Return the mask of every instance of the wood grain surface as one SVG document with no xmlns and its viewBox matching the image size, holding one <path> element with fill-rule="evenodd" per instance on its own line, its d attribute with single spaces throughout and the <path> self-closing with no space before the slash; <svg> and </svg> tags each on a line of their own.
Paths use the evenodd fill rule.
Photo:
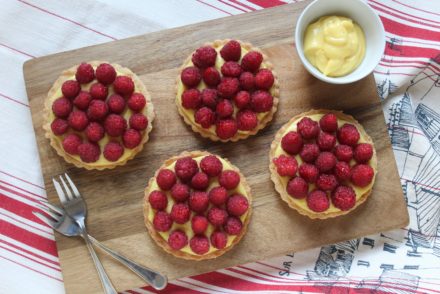
<svg viewBox="0 0 440 294">
<path fill-rule="evenodd" d="M 349 85 L 330 85 L 319 81 L 306 72 L 298 59 L 293 42 L 293 35 L 296 18 L 309 1 L 192 25 L 34 59 L 25 63 L 24 72 L 33 121 L 47 193 L 50 201 L 59 202 L 50 178 L 67 171 L 81 191 L 88 204 L 88 226 L 90 234 L 110 247 L 143 264 L 164 272 L 171 279 L 197 274 L 248 262 L 264 259 L 405 226 L 409 220 L 398 174 L 373 76 Z M 56 154 L 43 134 L 43 102 L 50 87 L 62 70 L 87 60 L 107 60 L 130 68 L 140 77 L 151 93 L 157 116 L 149 142 L 138 156 L 124 166 L 108 171 L 88 171 L 76 168 L 66 163 Z M 214 260 L 195 262 L 178 259 L 166 253 L 155 244 L 147 233 L 143 223 L 142 206 L 143 192 L 148 180 L 164 160 L 185 150 L 205 150 L 229 158 L 247 178 L 254 196 L 254 210 L 248 231 L 241 242 L 229 252 Z M 355 211 L 343 217 L 323 221 L 307 219 L 288 207 L 277 194 L 269 177 L 268 160 L 269 147 L 276 131 L 293 116 L 313 108 L 326 108 L 342 110 L 358 119 L 373 139 L 377 150 L 379 174 L 370 199 Z M 279 75 L 281 90 L 279 109 L 270 125 L 255 136 L 235 143 L 214 143 L 192 132 L 177 113 L 174 102 L 174 85 L 180 64 L 194 49 L 205 42 L 224 38 L 236 38 L 251 42 L 265 51 Z M 67 293 L 99 293 L 101 289 L 95 269 L 82 240 L 55 234 Z M 140 279 L 105 255 L 99 254 L 116 287 L 120 291 L 145 285 Z"/>
</svg>

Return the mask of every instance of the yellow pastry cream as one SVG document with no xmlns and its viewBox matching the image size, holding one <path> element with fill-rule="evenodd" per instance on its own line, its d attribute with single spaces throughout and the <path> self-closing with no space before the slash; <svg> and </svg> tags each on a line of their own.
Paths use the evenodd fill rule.
<svg viewBox="0 0 440 294">
<path fill-rule="evenodd" d="M 304 53 L 309 62 L 325 75 L 332 77 L 338 77 L 346 75 L 355 70 L 363 60 L 365 53 L 365 37 L 362 28 L 351 19 L 343 16 L 324 16 L 307 27 L 304 38 Z"/>
<path fill-rule="evenodd" d="M 190 220 L 183 224 L 178 224 L 173 222 L 172 226 L 169 231 L 163 232 L 157 232 L 164 240 L 166 243 L 171 232 L 177 229 L 184 231 L 188 237 L 188 241 L 195 235 L 191 227 L 191 219 L 196 213 L 192 210 L 191 213 Z M 168 203 L 165 212 L 170 213 L 175 202 L 171 195 L 170 191 L 165 191 L 161 190 L 157 183 L 156 178 L 150 185 L 146 193 L 148 195 L 155 190 L 163 191 L 167 195 Z M 249 217 L 250 207 L 240 218 L 243 224 L 242 232 L 238 235 L 228 235 L 227 239 L 227 243 L 224 250 L 231 246 L 232 242 L 241 235 L 245 229 L 245 220 Z M 237 193 L 242 195 L 249 200 L 249 196 L 243 183 L 243 178 L 241 178 L 238 186 L 232 190 L 228 190 L 228 196 Z M 220 186 L 217 177 L 210 179 L 209 185 L 206 191 L 210 191 L 212 188 Z M 223 171 L 228 170 L 235 170 L 229 163 L 220 157 L 216 156 L 223 163 Z M 152 224 L 156 211 L 149 206 L 148 215 L 148 221 Z M 197 254 L 192 251 L 188 243 L 186 246 L 179 250 L 191 255 L 197 256 Z M 210 222 L 205 233 L 205 234 L 209 239 L 215 228 Z M 177 160 L 177 159 L 165 167 L 165 168 L 173 171 Z M 200 162 L 206 155 L 202 155 L 197 157 L 192 157 L 200 166 Z M 203 255 L 209 254 L 215 251 L 220 250 L 210 244 L 210 250 Z M 212 206 L 211 202 L 206 211 L 208 211 Z M 148 206 L 148 197 L 146 200 Z"/>
</svg>

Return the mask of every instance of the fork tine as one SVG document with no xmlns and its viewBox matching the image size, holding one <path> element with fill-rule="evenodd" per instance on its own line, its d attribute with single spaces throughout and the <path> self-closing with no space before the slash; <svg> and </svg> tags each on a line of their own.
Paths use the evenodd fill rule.
<svg viewBox="0 0 440 294">
<path fill-rule="evenodd" d="M 58 196 L 60 200 L 61 203 L 64 204 L 68 201 L 67 200 L 63 190 L 62 189 L 58 181 L 57 181 L 53 178 L 52 180 Z"/>
<path fill-rule="evenodd" d="M 59 177 L 60 181 L 61 180 L 64 190 L 66 191 L 68 200 L 72 200 L 74 198 L 71 191 L 69 187 L 65 182 L 61 174 Z"/>
<path fill-rule="evenodd" d="M 42 221 L 50 226 L 50 227 L 55 228 L 56 226 L 56 222 L 52 220 L 40 213 L 35 211 L 31 212 L 38 218 Z"/>
<path fill-rule="evenodd" d="M 35 204 L 39 209 L 43 211 L 47 214 L 51 216 L 54 220 L 59 221 L 59 219 L 63 216 L 61 216 L 58 214 L 54 212 L 47 207 L 43 205 L 39 204 Z"/>
<path fill-rule="evenodd" d="M 51 203 L 47 201 L 44 201 L 40 200 L 39 203 L 47 207 L 61 215 L 64 215 L 65 214 L 64 210 L 59 207 L 58 206 Z"/>
<path fill-rule="evenodd" d="M 66 172 L 65 174 L 64 174 L 67 180 L 68 181 L 71 188 L 75 197 L 78 198 L 82 197 L 81 196 L 77 188 L 73 182 L 70 178 Z"/>
</svg>

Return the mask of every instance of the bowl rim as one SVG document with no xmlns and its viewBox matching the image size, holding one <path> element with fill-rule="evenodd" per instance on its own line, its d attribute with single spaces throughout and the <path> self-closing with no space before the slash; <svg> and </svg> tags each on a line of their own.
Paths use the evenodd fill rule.
<svg viewBox="0 0 440 294">
<path fill-rule="evenodd" d="M 373 62 L 362 72 L 355 76 L 354 77 L 353 72 L 340 77 L 332 77 L 326 76 L 308 61 L 303 52 L 303 42 L 300 28 L 308 26 L 310 24 L 303 24 L 303 26 L 299 26 L 305 16 L 311 8 L 319 2 L 324 1 L 330 1 L 328 0 L 314 0 L 306 6 L 298 18 L 296 24 L 294 37 L 296 50 L 303 65 L 307 70 L 311 74 L 322 81 L 334 84 L 346 84 L 355 82 L 364 78 L 372 72 L 379 63 L 385 50 L 386 42 L 384 26 L 377 13 L 366 3 L 361 0 L 350 0 L 368 9 L 372 17 L 372 21 L 374 18 L 375 25 L 378 25 L 379 31 L 383 41 L 380 49 L 381 53 L 377 59 Z M 358 67 L 360 67 L 366 60 L 366 56 L 364 56 L 363 60 Z M 329 15 L 324 12 L 321 16 Z M 363 27 L 360 28 L 364 31 Z M 338 0 L 334 0 L 335 3 Z"/>
</svg>

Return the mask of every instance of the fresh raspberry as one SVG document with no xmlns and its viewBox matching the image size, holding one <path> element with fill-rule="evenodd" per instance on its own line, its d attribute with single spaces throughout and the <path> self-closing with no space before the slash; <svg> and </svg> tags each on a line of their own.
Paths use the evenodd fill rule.
<svg viewBox="0 0 440 294">
<path fill-rule="evenodd" d="M 322 212 L 328 209 L 330 205 L 330 203 L 326 193 L 320 190 L 315 190 L 311 192 L 310 192 L 307 197 L 307 202 L 308 208 L 315 212 Z"/>
<path fill-rule="evenodd" d="M 127 96 L 131 95 L 134 91 L 135 86 L 131 78 L 127 76 L 117 76 L 113 83 L 113 88 L 116 93 Z"/>
<path fill-rule="evenodd" d="M 216 126 L 216 133 L 219 138 L 223 140 L 225 140 L 231 138 L 237 133 L 238 127 L 236 121 L 233 119 L 223 119 L 225 120 L 221 120 L 217 121 Z"/>
<path fill-rule="evenodd" d="M 192 57 L 192 61 L 194 65 L 200 68 L 205 68 L 216 65 L 215 64 L 216 58 L 217 57 L 217 53 L 215 49 L 209 46 L 199 47 L 193 54 Z"/>
<path fill-rule="evenodd" d="M 175 231 L 171 232 L 168 238 L 168 244 L 171 248 L 175 250 L 179 250 L 186 246 L 188 243 L 188 238 L 184 231 L 178 230 L 173 230 Z"/>
<path fill-rule="evenodd" d="M 171 219 L 175 222 L 179 224 L 183 224 L 185 223 L 189 220 L 191 213 L 189 208 L 187 204 L 185 203 L 175 203 L 172 207 L 170 214 Z"/>
<path fill-rule="evenodd" d="M 161 169 L 158 173 L 157 178 L 156 176 L 156 181 L 159 187 L 163 190 L 167 191 L 171 189 L 176 183 L 176 176 L 173 171 L 172 171 L 169 169 Z"/>
<path fill-rule="evenodd" d="M 165 232 L 169 231 L 171 227 L 173 222 L 169 214 L 163 211 L 158 211 L 155 215 L 153 221 L 153 225 L 156 230 L 160 232 Z"/>
<path fill-rule="evenodd" d="M 227 205 L 227 210 L 230 216 L 231 215 L 236 216 L 240 216 L 244 214 L 248 209 L 249 207 L 249 203 L 247 199 L 247 198 L 240 194 L 234 194 L 228 198 Z"/>
<path fill-rule="evenodd" d="M 87 115 L 90 120 L 94 121 L 98 121 L 105 118 L 105 117 L 108 113 L 108 107 L 106 103 L 104 101 L 100 100 L 92 100 L 89 105 L 88 109 L 87 110 Z"/>
<path fill-rule="evenodd" d="M 235 95 L 233 99 L 237 108 L 242 109 L 243 109 L 249 106 L 250 105 L 251 97 L 248 91 L 240 91 Z"/>
<path fill-rule="evenodd" d="M 223 168 L 223 165 L 221 161 L 214 155 L 208 155 L 203 158 L 200 162 L 200 167 L 204 173 L 206 173 L 208 176 L 213 177 L 218 176 L 221 172 Z"/>
<path fill-rule="evenodd" d="M 214 226 L 222 226 L 226 222 L 228 215 L 227 211 L 224 209 L 222 209 L 217 207 L 213 207 L 209 209 L 208 214 L 208 219 L 210 223 Z"/>
<path fill-rule="evenodd" d="M 182 180 L 184 182 L 189 182 L 192 178 L 199 170 L 198 165 L 196 161 L 190 157 L 184 157 L 177 160 L 175 166 L 175 172 L 178 178 Z"/>
<path fill-rule="evenodd" d="M 68 123 L 70 127 L 77 131 L 81 131 L 85 129 L 89 122 L 87 116 L 85 112 L 78 110 L 76 110 L 71 112 L 68 118 Z"/>
<path fill-rule="evenodd" d="M 191 225 L 192 229 L 195 234 L 203 234 L 206 230 L 208 226 L 209 225 L 208 220 L 205 216 L 200 215 L 196 215 L 192 218 L 191 223 Z"/>
<path fill-rule="evenodd" d="M 120 115 L 116 114 L 112 114 L 108 115 L 104 122 L 104 126 L 106 133 L 110 136 L 114 137 L 121 136 L 124 132 L 127 127 L 127 123 L 125 119 Z"/>
<path fill-rule="evenodd" d="M 217 99 L 217 90 L 213 89 L 205 88 L 201 93 L 201 97 L 202 103 L 203 105 L 211 109 L 211 110 L 215 110 L 218 102 Z"/>
<path fill-rule="evenodd" d="M 281 145 L 283 150 L 288 153 L 294 155 L 298 154 L 301 150 L 303 146 L 303 142 L 302 138 L 298 133 L 294 131 L 291 131 L 284 135 L 281 141 Z"/>
<path fill-rule="evenodd" d="M 193 252 L 199 255 L 202 255 L 208 252 L 210 247 L 209 241 L 207 237 L 203 235 L 196 235 L 192 237 L 190 241 L 190 247 Z"/>
<path fill-rule="evenodd" d="M 146 116 L 144 114 L 140 113 L 135 113 L 130 117 L 129 122 L 130 128 L 132 128 L 136 130 L 141 131 L 146 129 L 148 124 L 148 120 Z"/>
<path fill-rule="evenodd" d="M 239 130 L 248 131 L 252 130 L 256 128 L 258 124 L 258 119 L 256 113 L 251 110 L 243 110 L 238 112 L 236 118 L 237 122 L 237 126 Z"/>
<path fill-rule="evenodd" d="M 240 219 L 236 217 L 232 216 L 229 216 L 227 219 L 225 224 L 224 227 L 225 232 L 230 235 L 237 235 L 241 232 L 243 225 Z"/>
<path fill-rule="evenodd" d="M 254 75 L 250 72 L 244 72 L 240 75 L 239 79 L 240 85 L 243 90 L 245 90 L 250 91 L 254 89 L 255 85 L 255 80 Z"/>
<path fill-rule="evenodd" d="M 372 182 L 374 176 L 374 172 L 373 168 L 368 165 L 364 164 L 358 164 L 352 168 L 351 177 L 351 182 L 355 185 L 360 187 L 364 187 L 368 185 Z"/>
<path fill-rule="evenodd" d="M 63 134 L 66 133 L 69 127 L 69 126 L 66 120 L 58 118 L 56 118 L 51 124 L 51 129 L 54 134 L 58 136 Z"/>
<path fill-rule="evenodd" d="M 190 88 L 195 87 L 199 84 L 202 78 L 201 74 L 198 68 L 191 66 L 192 67 L 187 67 L 181 71 L 181 80 L 184 85 Z"/>
<path fill-rule="evenodd" d="M 309 183 L 313 183 L 316 182 L 317 179 L 319 174 L 319 170 L 318 169 L 315 165 L 307 163 L 302 163 L 300 166 L 298 171 L 300 176 L 307 182 Z"/>
<path fill-rule="evenodd" d="M 157 190 L 150 192 L 148 200 L 152 208 L 158 210 L 165 210 L 168 204 L 168 200 L 166 194 L 161 191 Z"/>
<path fill-rule="evenodd" d="M 115 80 L 116 76 L 116 72 L 113 66 L 107 63 L 101 63 L 96 69 L 96 79 L 101 83 L 105 85 L 109 85 L 113 83 Z"/>
<path fill-rule="evenodd" d="M 303 117 L 297 124 L 297 127 L 298 131 L 304 139 L 312 139 L 317 137 L 320 131 L 320 130 L 319 126 L 317 122 L 307 117 Z"/>
<path fill-rule="evenodd" d="M 85 133 L 88 140 L 92 142 L 97 142 L 101 140 L 104 136 L 105 131 L 101 124 L 94 122 L 90 122 L 92 123 L 89 123 L 85 130 Z"/>
<path fill-rule="evenodd" d="M 310 163 L 314 162 L 318 157 L 320 153 L 318 145 L 314 143 L 310 143 L 312 144 L 304 144 L 304 145 L 300 153 L 300 156 L 303 161 Z"/>
<path fill-rule="evenodd" d="M 140 143 L 142 139 L 142 137 L 138 130 L 132 129 L 127 129 L 124 133 L 122 137 L 122 140 L 125 147 L 129 149 L 132 149 L 138 146 Z"/>
<path fill-rule="evenodd" d="M 145 107 L 146 103 L 146 100 L 143 94 L 139 93 L 133 93 L 127 101 L 127 106 L 132 110 L 138 112 L 136 111 L 140 111 Z"/>
<path fill-rule="evenodd" d="M 60 118 L 64 118 L 68 116 L 71 112 L 73 107 L 71 101 L 68 99 L 64 97 L 60 97 L 53 102 L 52 106 L 52 110 L 55 115 L 56 116 Z"/>
<path fill-rule="evenodd" d="M 204 190 L 208 187 L 209 183 L 209 180 L 208 175 L 203 172 L 198 172 L 192 177 L 191 182 L 191 186 L 195 189 L 200 190 Z"/>
<path fill-rule="evenodd" d="M 94 69 L 93 68 L 90 64 L 86 63 L 81 63 L 78 67 L 75 76 L 76 80 L 81 84 L 85 84 L 91 82 L 95 77 Z"/>
<path fill-rule="evenodd" d="M 219 187 L 215 187 L 209 191 L 209 199 L 212 204 L 218 206 L 225 204 L 228 197 L 227 191 L 224 187 L 218 186 Z"/>
<path fill-rule="evenodd" d="M 61 90 L 64 97 L 71 99 L 75 98 L 79 93 L 81 89 L 80 84 L 75 80 L 66 80 L 62 85 Z"/>
<path fill-rule="evenodd" d="M 209 198 L 207 193 L 203 191 L 193 191 L 190 195 L 188 203 L 191 210 L 195 212 L 200 213 L 204 212 L 208 207 L 209 203 Z"/>
<path fill-rule="evenodd" d="M 320 172 L 328 172 L 332 170 L 336 164 L 336 158 L 333 153 L 326 151 L 321 153 L 320 153 L 318 157 L 315 162 L 316 167 L 318 168 Z"/>
<path fill-rule="evenodd" d="M 360 135 L 357 129 L 354 125 L 346 123 L 342 127 L 338 129 L 337 133 L 337 137 L 340 144 L 343 144 L 348 145 L 354 147 L 357 143 L 360 138 Z"/>
<path fill-rule="evenodd" d="M 256 112 L 266 112 L 271 110 L 273 106 L 273 99 L 272 95 L 268 92 L 263 90 L 257 90 L 252 94 L 251 99 L 251 105 L 252 109 Z"/>
<path fill-rule="evenodd" d="M 259 68 L 263 60 L 263 55 L 259 52 L 255 51 L 251 51 L 246 54 L 243 57 L 241 61 L 241 66 L 244 71 L 256 72 Z"/>
<path fill-rule="evenodd" d="M 337 145 L 335 148 L 334 153 L 337 159 L 340 161 L 350 162 L 353 157 L 353 150 L 350 146 L 346 145 Z"/>
<path fill-rule="evenodd" d="M 78 148 L 81 143 L 82 145 L 82 139 L 76 134 L 69 134 L 63 139 L 62 146 L 63 144 L 63 149 L 68 153 L 74 155 L 78 154 Z"/>
<path fill-rule="evenodd" d="M 255 76 L 255 84 L 258 89 L 268 90 L 271 88 L 274 83 L 274 77 L 272 71 L 268 69 L 260 69 L 256 75 Z"/>
<path fill-rule="evenodd" d="M 234 189 L 239 185 L 240 181 L 240 175 L 236 172 L 232 170 L 225 170 L 227 171 L 222 171 L 218 179 L 220 185 L 228 190 L 230 190 Z"/>
<path fill-rule="evenodd" d="M 331 197 L 333 205 L 341 210 L 345 211 L 350 209 L 353 208 L 356 202 L 356 196 L 355 192 L 351 187 L 347 186 L 342 186 L 337 187 L 335 191 L 332 193 Z"/>
<path fill-rule="evenodd" d="M 334 173 L 339 180 L 342 181 L 349 180 L 351 176 L 351 170 L 350 165 L 346 162 L 342 161 L 338 161 L 335 166 L 334 171 Z"/>
<path fill-rule="evenodd" d="M 234 108 L 232 104 L 229 100 L 225 99 L 224 99 L 220 101 L 219 102 L 216 107 L 216 113 L 219 118 L 226 118 L 230 117 L 233 113 L 234 112 Z"/>
<path fill-rule="evenodd" d="M 320 174 L 316 182 L 316 186 L 320 189 L 324 191 L 333 191 L 338 185 L 339 184 L 335 175 L 331 174 Z"/>
<path fill-rule="evenodd" d="M 93 84 L 92 84 L 89 90 L 90 94 L 91 95 L 93 99 L 103 100 L 107 100 L 106 99 L 108 95 L 108 88 L 104 85 L 100 83 L 95 83 Z"/>
<path fill-rule="evenodd" d="M 181 96 L 182 106 L 187 109 L 196 109 L 200 107 L 202 103 L 201 95 L 199 90 L 197 89 L 188 89 L 183 92 Z"/>
<path fill-rule="evenodd" d="M 207 86 L 208 85 L 210 87 L 215 87 L 220 83 L 221 79 L 220 73 L 218 71 L 215 67 L 207 67 L 203 72 L 203 80 Z"/>
<path fill-rule="evenodd" d="M 118 160 L 122 155 L 124 153 L 124 149 L 120 143 L 115 141 L 111 141 L 107 143 L 104 148 L 103 154 L 106 159 L 113 162 Z"/>
<path fill-rule="evenodd" d="M 319 124 L 321 128 L 323 131 L 331 133 L 336 131 L 338 127 L 337 121 L 337 117 L 335 114 L 331 113 L 327 113 L 320 119 Z"/>
<path fill-rule="evenodd" d="M 323 151 L 331 151 L 335 145 L 336 143 L 336 137 L 333 135 L 329 133 L 325 132 L 320 132 L 317 139 L 317 144 L 320 150 Z"/>
<path fill-rule="evenodd" d="M 113 94 L 107 99 L 107 103 L 109 111 L 113 113 L 119 114 L 123 112 L 125 108 L 126 103 L 124 98 L 121 96 L 117 94 Z"/>
<path fill-rule="evenodd" d="M 89 92 L 84 91 L 80 91 L 78 95 L 74 98 L 73 103 L 78 109 L 82 110 L 86 110 L 92 100 L 92 97 Z"/>
<path fill-rule="evenodd" d="M 372 158 L 373 154 L 373 148 L 371 144 L 365 143 L 361 143 L 357 145 L 354 150 L 354 156 L 355 160 L 359 163 L 365 163 L 369 161 Z"/>
<path fill-rule="evenodd" d="M 228 77 L 224 77 L 218 85 L 217 87 L 218 95 L 225 98 L 233 98 L 235 94 L 239 91 L 239 82 L 237 78 Z"/>
<path fill-rule="evenodd" d="M 180 183 L 176 183 L 172 188 L 171 191 L 171 195 L 175 201 L 180 202 L 182 202 L 186 200 L 190 195 L 190 190 L 188 186 L 184 184 Z"/>
<path fill-rule="evenodd" d="M 95 143 L 85 142 L 87 143 L 83 143 L 78 146 L 78 154 L 83 162 L 89 163 L 91 162 L 95 162 L 99 159 L 101 151 L 99 145 Z"/>
<path fill-rule="evenodd" d="M 237 62 L 233 61 L 228 61 L 224 63 L 221 68 L 221 72 L 223 76 L 233 77 L 237 77 L 238 78 L 241 74 L 242 70 L 240 66 Z"/>
<path fill-rule="evenodd" d="M 218 249 L 222 249 L 226 247 L 227 243 L 227 236 L 224 232 L 218 231 L 214 231 L 211 235 L 210 239 L 212 246 L 213 246 Z"/>
<path fill-rule="evenodd" d="M 289 180 L 286 190 L 288 194 L 294 198 L 300 199 L 305 198 L 308 192 L 308 185 L 306 181 L 302 178 L 300 177 L 296 177 Z"/>
<path fill-rule="evenodd" d="M 220 51 L 220 54 L 222 58 L 226 61 L 239 61 L 239 60 L 241 56 L 241 46 L 239 42 L 235 40 L 229 40 L 223 47 Z"/>
<path fill-rule="evenodd" d="M 280 176 L 287 176 L 291 177 L 295 176 L 296 172 L 297 172 L 298 166 L 297 160 L 293 157 L 284 155 L 280 155 L 279 157 L 273 159 L 273 162 L 277 168 L 277 171 Z"/>
</svg>

